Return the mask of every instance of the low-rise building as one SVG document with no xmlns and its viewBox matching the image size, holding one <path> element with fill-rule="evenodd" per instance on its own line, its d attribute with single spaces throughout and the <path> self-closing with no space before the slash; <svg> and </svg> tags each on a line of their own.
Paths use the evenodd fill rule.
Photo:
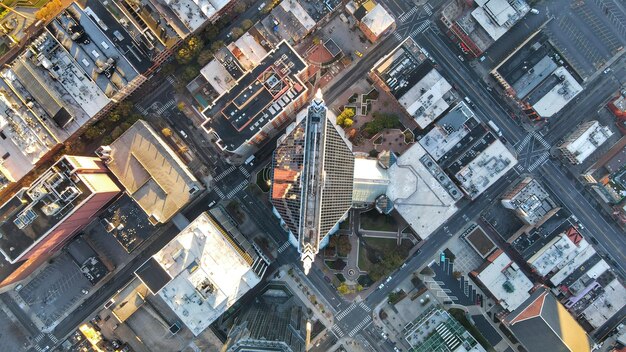
<svg viewBox="0 0 626 352">
<path fill-rule="evenodd" d="M 622 137 L 619 141 L 596 162 L 585 171 L 581 176 L 596 192 L 605 202 L 612 204 L 620 204 L 626 197 L 626 137 Z"/>
<path fill-rule="evenodd" d="M 517 23 L 530 11 L 530 6 L 523 0 L 479 0 L 470 2 L 459 0 L 452 0 L 442 8 L 440 20 L 449 32 L 459 43 L 463 50 L 474 57 L 478 57 Z"/>
<path fill-rule="evenodd" d="M 588 247 L 592 248 L 586 240 L 582 238 L 575 232 L 566 232 L 556 236 L 539 250 L 534 255 L 528 259 L 528 263 L 539 276 L 546 277 L 550 274 L 558 274 L 558 271 L 569 265 L 576 263 L 580 264 L 581 254 L 586 251 Z M 575 269 L 576 264 L 572 265 Z M 575 261 L 572 263 L 569 261 Z"/>
<path fill-rule="evenodd" d="M 0 288 L 16 283 L 25 278 L 63 246 L 70 238 L 91 221 L 95 214 L 121 192 L 109 175 L 106 167 L 98 158 L 75 156 L 64 156 L 28 187 L 20 190 L 0 208 L 1 219 L 0 226 L 0 251 L 9 263 L 20 265 L 7 277 L 1 279 Z"/>
<path fill-rule="evenodd" d="M 224 213 L 218 208 L 202 214 L 195 219 L 173 239 L 140 267 L 135 273 L 149 289 L 152 294 L 159 295 L 186 326 L 191 330 L 194 335 L 198 335 L 232 306 L 241 297 L 260 282 L 267 268 L 268 264 L 254 249 L 241 233 L 237 230 Z"/>
<path fill-rule="evenodd" d="M 501 203 L 505 208 L 513 210 L 520 219 L 528 225 L 535 226 L 539 226 L 548 218 L 558 211 L 559 208 L 549 195 L 537 180 L 531 177 L 526 177 L 502 196 Z"/>
<path fill-rule="evenodd" d="M 409 37 L 403 41 L 400 45 L 376 64 L 370 73 L 371 77 L 384 89 L 390 92 L 409 115 L 414 118 L 420 128 L 424 129 L 445 112 L 456 98 L 452 92 L 452 86 L 434 67 L 433 63 L 429 60 L 426 52 L 421 49 L 413 39 Z"/>
<path fill-rule="evenodd" d="M 530 297 L 529 293 L 533 286 L 532 282 L 528 278 L 521 270 L 519 266 L 509 258 L 510 257 L 499 248 L 493 254 L 489 256 L 484 264 L 471 273 L 472 277 L 478 280 L 484 289 L 491 294 L 500 305 L 506 310 L 511 311 L 516 309 Z"/>
<path fill-rule="evenodd" d="M 359 27 L 368 40 L 373 43 L 377 41 L 391 28 L 393 27 L 395 23 L 394 19 L 381 4 L 376 3 L 374 0 L 349 0 L 345 7 L 348 13 L 352 15 L 357 22 Z"/>
<path fill-rule="evenodd" d="M 514 99 L 526 113 L 530 119 L 534 120 L 552 117 L 577 96 L 584 89 L 576 78 L 572 68 L 552 45 L 544 32 L 536 32 L 522 45 L 491 71 L 492 76 L 500 83 L 510 97 Z"/>
<path fill-rule="evenodd" d="M 420 144 L 416 143 L 401 155 L 395 163 L 389 168 L 388 173 L 391 182 L 387 188 L 386 197 L 393 207 L 403 218 L 419 238 L 426 239 L 458 210 L 455 204 L 463 196 L 460 191 Z"/>
<path fill-rule="evenodd" d="M 607 105 L 610 111 L 614 114 L 616 118 L 623 121 L 626 120 L 626 89 L 622 89 L 616 97 L 611 100 Z"/>
<path fill-rule="evenodd" d="M 501 177 L 517 164 L 517 159 L 498 138 L 476 119 L 474 112 L 462 101 L 453 108 L 433 126 L 431 130 L 418 142 L 445 171 L 457 181 L 461 188 L 470 199 L 475 199 Z"/>
<path fill-rule="evenodd" d="M 131 197 L 144 210 L 152 224 L 163 223 L 168 221 L 193 199 L 203 187 L 179 157 L 148 123 L 140 119 L 108 146 L 100 147 L 97 152 Z"/>
<path fill-rule="evenodd" d="M 527 300 L 505 318 L 504 323 L 524 347 L 530 352 L 537 352 L 544 351 L 548 345 L 550 350 L 566 352 L 570 351 L 585 352 L 591 352 L 591 340 L 580 325 L 557 299 L 551 294 L 547 288 L 538 287 Z"/>
<path fill-rule="evenodd" d="M 566 137 L 562 144 L 557 147 L 565 158 L 573 164 L 580 164 L 591 155 L 594 151 L 608 140 L 613 134 L 613 133 L 609 127 L 600 125 L 598 121 L 594 120 L 583 123 L 576 130 Z"/>
</svg>

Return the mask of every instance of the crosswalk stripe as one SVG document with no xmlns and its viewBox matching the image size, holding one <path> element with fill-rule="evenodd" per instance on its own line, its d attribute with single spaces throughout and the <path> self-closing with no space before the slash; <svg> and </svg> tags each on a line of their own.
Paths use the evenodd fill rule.
<svg viewBox="0 0 626 352">
<path fill-rule="evenodd" d="M 395 38 L 399 41 L 402 41 L 402 37 L 398 32 L 394 32 L 393 34 Z"/>
<path fill-rule="evenodd" d="M 405 21 L 412 15 L 416 12 L 418 11 L 418 9 L 417 7 L 413 7 L 413 8 L 399 17 L 400 22 L 404 22 Z"/>
<path fill-rule="evenodd" d="M 237 193 L 243 189 L 248 183 L 247 181 L 244 181 L 241 183 L 228 193 L 227 198 L 231 198 Z"/>
<path fill-rule="evenodd" d="M 431 4 L 427 4 L 424 6 L 424 10 L 428 16 L 431 16 L 433 12 L 432 11 L 432 10 L 429 5 Z"/>
<path fill-rule="evenodd" d="M 547 152 L 543 154 L 542 154 L 540 158 L 535 161 L 528 169 L 530 171 L 532 171 L 541 165 L 548 159 L 549 155 L 549 153 Z"/>
<path fill-rule="evenodd" d="M 215 181 L 219 181 L 235 170 L 237 168 L 234 166 L 230 166 L 229 168 L 224 171 L 219 175 L 215 178 Z"/>
<path fill-rule="evenodd" d="M 337 315 L 336 318 L 337 320 L 341 320 L 342 319 L 354 309 L 357 305 L 353 302 L 348 308 Z"/>
<path fill-rule="evenodd" d="M 216 188 L 214 189 L 215 191 L 220 197 L 221 198 L 223 199 L 226 198 L 224 194 L 219 188 Z"/>
<path fill-rule="evenodd" d="M 290 243 L 288 240 L 287 242 L 286 242 L 282 245 L 279 247 L 278 252 L 281 253 L 289 247 Z"/>
<path fill-rule="evenodd" d="M 354 337 L 354 335 L 372 322 L 371 318 L 368 316 L 367 315 L 366 319 L 361 322 L 355 327 L 354 327 L 352 331 L 350 331 L 348 335 L 351 337 Z"/>
<path fill-rule="evenodd" d="M 333 328 L 332 326 L 331 330 L 338 338 L 341 338 L 344 334 L 344 333 L 338 325 L 333 325 Z"/>
<path fill-rule="evenodd" d="M 250 173 L 242 166 L 240 166 L 239 169 L 246 177 L 249 177 L 250 175 Z"/>
<path fill-rule="evenodd" d="M 369 312 L 371 311 L 371 308 L 364 303 L 362 300 L 359 304 L 360 307 L 366 311 Z"/>
</svg>

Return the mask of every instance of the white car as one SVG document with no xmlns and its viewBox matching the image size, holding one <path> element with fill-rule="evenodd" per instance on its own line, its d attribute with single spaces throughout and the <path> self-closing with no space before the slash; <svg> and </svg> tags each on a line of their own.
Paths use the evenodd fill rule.
<svg viewBox="0 0 626 352">
<path fill-rule="evenodd" d="M 392 276 L 391 276 L 387 278 L 385 282 L 385 283 L 389 283 L 392 279 Z"/>
</svg>

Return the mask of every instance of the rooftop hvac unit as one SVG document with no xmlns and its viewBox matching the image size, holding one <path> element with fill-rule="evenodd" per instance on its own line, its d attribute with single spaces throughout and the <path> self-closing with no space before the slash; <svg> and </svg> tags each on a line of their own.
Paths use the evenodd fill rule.
<svg viewBox="0 0 626 352">
<path fill-rule="evenodd" d="M 77 188 L 73 186 L 69 186 L 60 194 L 60 198 L 65 201 L 68 202 L 76 198 L 80 193 L 80 192 Z"/>
</svg>

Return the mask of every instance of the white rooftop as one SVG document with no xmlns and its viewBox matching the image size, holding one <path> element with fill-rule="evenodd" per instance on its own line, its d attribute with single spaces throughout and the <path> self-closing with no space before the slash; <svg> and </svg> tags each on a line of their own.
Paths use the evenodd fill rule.
<svg viewBox="0 0 626 352">
<path fill-rule="evenodd" d="M 291 12 L 294 16 L 307 31 L 309 31 L 316 25 L 316 21 L 310 16 L 298 1 L 289 0 L 291 1 L 281 1 L 279 5 L 287 12 Z"/>
<path fill-rule="evenodd" d="M 502 307 L 510 311 L 517 309 L 530 295 L 529 292 L 533 286 L 532 282 L 525 275 L 520 269 L 517 264 L 510 259 L 507 254 L 499 250 L 500 254 L 486 267 L 478 273 L 477 277 L 482 283 L 500 303 Z"/>
<path fill-rule="evenodd" d="M 574 140 L 568 141 L 561 146 L 574 155 L 578 163 L 581 163 L 595 151 L 600 146 L 606 142 L 613 134 L 612 130 L 607 126 L 601 126 L 598 121 L 593 121 L 586 130 L 581 133 L 579 137 Z"/>
<path fill-rule="evenodd" d="M 0 161 L 3 173 L 6 177 L 15 181 L 21 178 L 28 172 L 33 169 L 36 163 L 56 142 L 52 136 L 39 124 L 37 119 L 27 110 L 25 106 L 12 103 L 4 93 L 0 93 L 0 130 L 5 138 L 0 139 L 0 156 L 8 155 L 8 157 Z"/>
<path fill-rule="evenodd" d="M 393 202 L 395 208 L 422 240 L 426 238 L 455 213 L 458 209 L 455 205 L 455 201 L 446 190 L 421 162 L 420 158 L 428 153 L 420 144 L 415 144 L 398 158 L 397 162 L 389 168 L 389 178 L 391 182 L 387 189 L 387 195 Z"/>
<path fill-rule="evenodd" d="M 228 48 L 245 70 L 250 71 L 259 64 L 268 53 L 249 32 L 247 32 L 234 42 L 228 45 Z"/>
<path fill-rule="evenodd" d="M 470 131 L 468 128 L 464 127 L 454 130 L 447 129 L 438 122 L 419 142 L 421 146 L 436 160 L 438 160 L 442 157 L 462 140 Z M 474 114 L 464 102 L 460 102 L 447 114 L 454 113 L 462 114 L 466 120 L 474 118 Z"/>
<path fill-rule="evenodd" d="M 221 229 L 208 214 L 204 213 L 193 221 L 170 242 L 153 257 L 173 279 L 160 290 L 159 294 L 187 327 L 197 336 L 203 331 L 250 289 L 260 282 L 260 278 L 253 271 L 251 267 L 252 262 Z"/>
<path fill-rule="evenodd" d="M 207 10 L 210 14 L 211 9 L 207 7 L 202 8 L 198 6 L 198 4 L 192 0 L 164 0 L 164 1 L 189 30 L 192 32 L 198 29 L 208 18 L 206 15 Z"/>
<path fill-rule="evenodd" d="M 379 36 L 386 30 L 394 24 L 394 20 L 392 16 L 388 13 L 382 5 L 377 4 L 374 8 L 365 15 L 361 20 L 362 23 L 373 32 L 375 36 Z"/>
<path fill-rule="evenodd" d="M 354 169 L 353 202 L 358 203 L 373 203 L 378 196 L 386 193 L 390 180 L 388 170 L 381 168 L 376 159 L 355 157 Z"/>
<path fill-rule="evenodd" d="M 562 78 L 563 82 L 559 83 L 554 87 L 532 106 L 535 111 L 542 117 L 550 117 L 558 112 L 584 89 L 569 72 L 563 67 L 558 67 L 552 74 Z"/>
<path fill-rule="evenodd" d="M 436 69 L 432 69 L 429 73 L 424 76 L 419 82 L 410 89 L 398 100 L 408 113 L 414 117 L 420 128 L 424 129 L 426 127 L 443 113 L 450 105 L 443 99 L 444 95 L 453 88 L 446 79 L 442 77 Z"/>
<path fill-rule="evenodd" d="M 626 304 L 626 290 L 618 279 L 613 279 L 608 285 L 604 287 L 604 292 L 591 303 L 583 312 L 586 319 L 594 328 L 598 328 L 613 316 L 619 312 Z"/>
<path fill-rule="evenodd" d="M 555 286 L 559 285 L 562 281 L 579 268 L 585 261 L 589 259 L 596 254 L 595 249 L 591 246 L 584 240 L 579 243 L 579 247 L 574 252 L 570 253 L 567 260 L 562 260 L 557 267 L 561 268 L 550 278 L 550 282 Z"/>
<path fill-rule="evenodd" d="M 231 89 L 236 85 L 236 81 L 230 74 L 226 69 L 222 63 L 215 59 L 213 59 L 199 71 L 202 75 L 208 82 L 211 86 L 220 96 Z"/>
<path fill-rule="evenodd" d="M 536 271 L 541 277 L 545 276 L 549 273 L 573 253 L 578 252 L 585 248 L 580 248 L 571 241 L 564 232 L 550 241 L 529 259 L 528 262 Z M 583 240 L 579 245 L 586 247 L 587 242 Z"/>
<path fill-rule="evenodd" d="M 517 164 L 517 159 L 499 139 L 497 139 L 473 160 L 459 171 L 455 176 L 469 196 L 474 199 L 488 188 Z"/>
<path fill-rule="evenodd" d="M 488 34 L 493 40 L 497 40 L 503 35 L 528 12 L 530 11 L 530 8 L 524 0 L 477 0 L 476 3 L 478 6 L 471 14 L 472 16 Z"/>
</svg>

